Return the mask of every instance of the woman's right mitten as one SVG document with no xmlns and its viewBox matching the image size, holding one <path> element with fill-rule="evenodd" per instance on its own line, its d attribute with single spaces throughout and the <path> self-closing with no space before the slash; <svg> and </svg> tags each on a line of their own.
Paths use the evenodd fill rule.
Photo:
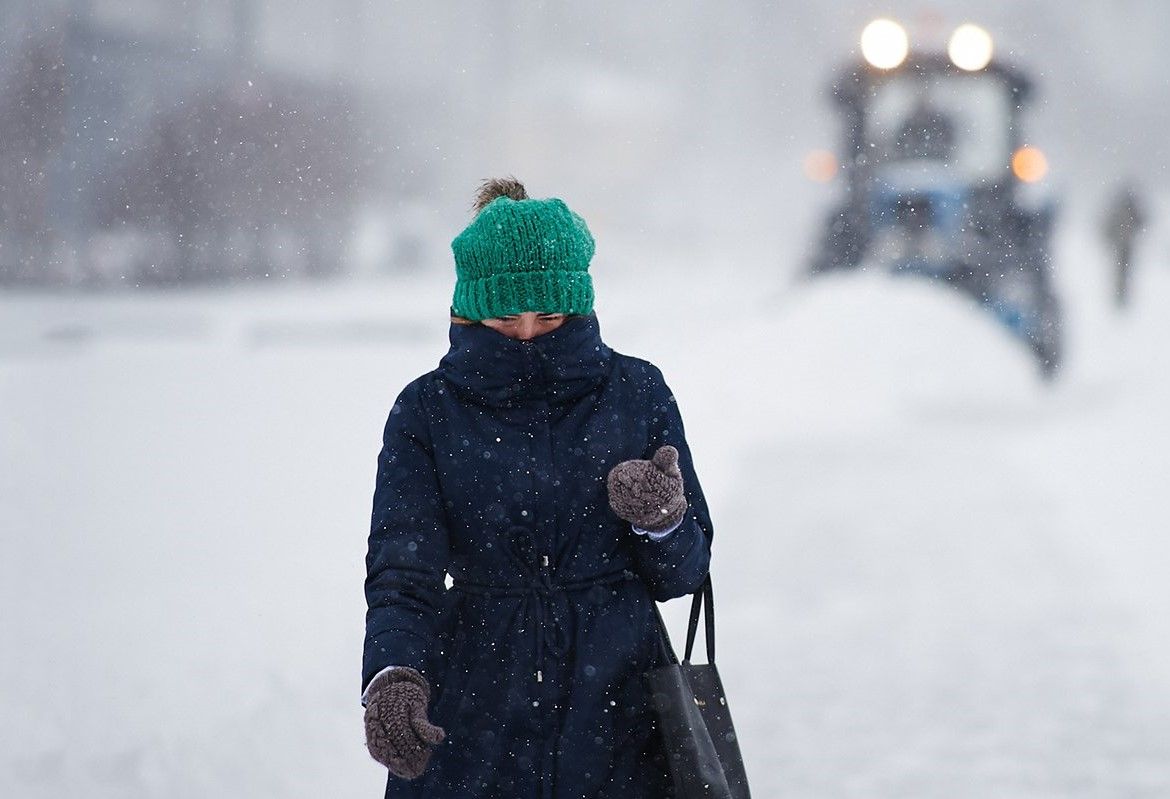
<svg viewBox="0 0 1170 799">
<path fill-rule="evenodd" d="M 415 669 L 398 666 L 378 675 L 369 687 L 364 719 L 368 750 L 373 758 L 399 777 L 410 780 L 417 778 L 425 771 L 434 747 L 446 737 L 443 729 L 430 723 L 426 715 L 431 690 L 425 678 Z"/>
</svg>

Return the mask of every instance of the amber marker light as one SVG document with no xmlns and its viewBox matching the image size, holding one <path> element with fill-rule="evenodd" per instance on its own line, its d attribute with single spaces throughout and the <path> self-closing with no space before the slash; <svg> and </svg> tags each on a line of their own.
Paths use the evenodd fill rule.
<svg viewBox="0 0 1170 799">
<path fill-rule="evenodd" d="M 831 181 L 836 175 L 838 168 L 837 160 L 833 153 L 826 150 L 813 150 L 807 154 L 803 160 L 803 169 L 805 176 L 809 179 L 819 183 L 826 183 Z"/>
<path fill-rule="evenodd" d="M 1043 152 L 1038 148 L 1030 145 L 1026 145 L 1018 149 L 1013 155 L 1011 162 L 1012 171 L 1017 178 L 1026 183 L 1033 183 L 1041 180 L 1047 173 L 1049 168 L 1047 159 Z"/>
</svg>

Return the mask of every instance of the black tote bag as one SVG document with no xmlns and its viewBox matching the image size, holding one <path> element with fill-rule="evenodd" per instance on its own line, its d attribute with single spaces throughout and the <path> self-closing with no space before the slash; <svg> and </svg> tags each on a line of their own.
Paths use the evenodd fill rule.
<svg viewBox="0 0 1170 799">
<path fill-rule="evenodd" d="M 654 609 L 660 634 L 660 643 L 669 665 L 649 670 L 643 675 L 662 734 L 676 799 L 750 799 L 746 774 L 722 684 L 715 662 L 713 591 L 709 573 L 704 584 L 695 592 L 690 613 L 685 658 L 680 664 L 672 647 L 662 618 L 655 602 Z M 701 608 L 704 604 L 707 664 L 690 663 Z"/>
</svg>

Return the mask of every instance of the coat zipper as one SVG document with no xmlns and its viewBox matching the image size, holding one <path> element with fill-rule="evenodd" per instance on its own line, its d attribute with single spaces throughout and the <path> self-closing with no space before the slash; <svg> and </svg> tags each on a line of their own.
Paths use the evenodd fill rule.
<svg viewBox="0 0 1170 799">
<path fill-rule="evenodd" d="M 547 570 L 550 564 L 550 558 L 548 554 L 541 554 L 541 567 Z M 537 684 L 543 682 L 543 676 L 542 669 L 538 668 L 535 674 Z"/>
</svg>

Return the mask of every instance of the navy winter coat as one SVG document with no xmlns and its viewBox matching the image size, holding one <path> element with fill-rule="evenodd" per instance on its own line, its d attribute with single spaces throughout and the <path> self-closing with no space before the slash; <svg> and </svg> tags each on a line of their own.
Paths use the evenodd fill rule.
<svg viewBox="0 0 1170 799">
<path fill-rule="evenodd" d="M 385 796 L 436 799 L 657 799 L 671 795 L 662 747 L 640 675 L 661 662 L 652 603 L 692 593 L 708 572 L 712 526 L 674 398 L 657 366 L 616 352 L 601 341 L 596 314 L 569 317 L 559 328 L 528 341 L 511 339 L 484 325 L 450 325 L 450 349 L 437 368 L 406 385 L 390 412 L 379 457 L 365 587 L 368 604 L 362 686 L 388 664 L 412 666 L 427 676 L 432 686 L 430 719 L 447 731 L 423 776 L 411 782 L 390 775 Z M 606 475 L 615 464 L 628 459 L 648 459 L 663 443 L 676 446 L 689 508 L 681 526 L 659 542 L 637 534 L 608 507 Z"/>
</svg>

